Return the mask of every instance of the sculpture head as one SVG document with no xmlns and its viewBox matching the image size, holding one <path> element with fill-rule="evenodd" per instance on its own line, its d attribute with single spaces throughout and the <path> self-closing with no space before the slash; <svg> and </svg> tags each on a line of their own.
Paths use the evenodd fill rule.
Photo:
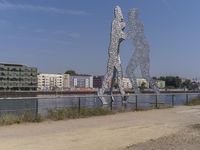
<svg viewBox="0 0 200 150">
<path fill-rule="evenodd" d="M 123 21 L 123 17 L 121 9 L 119 6 L 116 6 L 114 10 L 115 18 L 120 21 Z"/>
<path fill-rule="evenodd" d="M 134 9 L 130 9 L 128 13 L 128 19 L 130 20 L 139 18 L 138 17 L 139 13 L 137 8 L 132 8 Z"/>
</svg>

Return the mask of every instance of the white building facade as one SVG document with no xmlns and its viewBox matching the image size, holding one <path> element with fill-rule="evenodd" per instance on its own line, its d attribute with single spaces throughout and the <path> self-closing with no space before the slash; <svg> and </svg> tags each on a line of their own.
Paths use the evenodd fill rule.
<svg viewBox="0 0 200 150">
<path fill-rule="evenodd" d="M 62 90 L 66 89 L 70 87 L 70 76 L 67 74 L 39 74 L 38 77 L 38 90 L 43 91 L 47 91 Z"/>
<path fill-rule="evenodd" d="M 140 78 L 138 78 L 136 79 L 138 87 L 139 87 L 143 86 L 141 85 L 144 84 L 146 88 L 149 88 L 149 84 L 146 79 Z M 132 85 L 129 79 L 130 78 L 123 78 L 123 85 L 125 89 L 132 89 Z"/>
<path fill-rule="evenodd" d="M 143 83 L 146 88 L 151 88 L 149 86 L 149 82 L 147 82 L 147 80 L 143 78 L 138 78 L 136 79 L 138 87 L 141 87 Z M 123 85 L 125 89 L 132 89 L 132 85 L 129 79 L 130 78 L 123 78 Z M 165 87 L 165 81 L 159 80 L 157 80 L 156 83 L 159 89 L 164 89 Z"/>
<path fill-rule="evenodd" d="M 158 88 L 160 89 L 164 89 L 166 87 L 165 82 L 166 81 L 158 80 L 156 82 Z"/>
</svg>

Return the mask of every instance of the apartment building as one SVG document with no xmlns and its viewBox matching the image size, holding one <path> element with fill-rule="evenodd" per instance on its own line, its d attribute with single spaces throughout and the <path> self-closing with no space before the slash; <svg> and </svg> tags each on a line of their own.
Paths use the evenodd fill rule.
<svg viewBox="0 0 200 150">
<path fill-rule="evenodd" d="M 39 74 L 38 77 L 38 90 L 41 91 L 47 91 L 62 90 L 66 89 L 70 87 L 69 80 L 70 82 L 69 78 L 70 79 L 68 74 Z"/>
<path fill-rule="evenodd" d="M 101 88 L 102 87 L 102 83 L 104 78 L 104 76 L 93 76 L 93 88 Z"/>
<path fill-rule="evenodd" d="M 150 88 L 149 82 L 147 82 L 147 80 L 143 78 L 138 78 L 136 79 L 138 87 L 141 87 L 142 85 L 143 83 L 146 88 Z M 123 85 L 125 89 L 132 89 L 132 85 L 129 79 L 130 78 L 123 78 Z M 160 89 L 164 89 L 165 87 L 165 81 L 159 80 L 157 80 L 155 81 L 158 88 Z"/>
<path fill-rule="evenodd" d="M 132 89 L 132 85 L 129 79 L 130 78 L 123 78 L 123 85 L 124 89 Z"/>
<path fill-rule="evenodd" d="M 25 65 L 16 64 L 12 64 L 0 63 L 0 90 L 3 91 L 33 91 L 37 90 L 37 68 L 33 67 L 29 67 Z"/>
<path fill-rule="evenodd" d="M 165 81 L 159 80 L 157 80 L 156 83 L 158 88 L 160 89 L 164 89 L 166 86 Z"/>
<path fill-rule="evenodd" d="M 73 88 L 93 88 L 93 76 L 87 75 L 76 75 L 74 76 L 70 76 L 70 87 Z"/>
<path fill-rule="evenodd" d="M 143 83 L 145 87 L 148 88 L 149 88 L 149 84 L 146 79 L 141 78 L 137 78 L 136 80 L 138 87 L 141 87 Z M 130 78 L 123 78 L 123 85 L 125 89 L 132 89 L 132 85 L 129 79 Z"/>
</svg>

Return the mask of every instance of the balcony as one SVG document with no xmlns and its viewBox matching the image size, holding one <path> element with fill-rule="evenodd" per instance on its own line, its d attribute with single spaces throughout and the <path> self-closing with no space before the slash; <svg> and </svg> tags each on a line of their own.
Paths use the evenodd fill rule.
<svg viewBox="0 0 200 150">
<path fill-rule="evenodd" d="M 1 72 L 0 75 L 2 76 L 6 76 L 7 75 L 6 72 Z"/>
<path fill-rule="evenodd" d="M 5 71 L 7 70 L 3 67 L 0 67 L 0 71 Z"/>
<path fill-rule="evenodd" d="M 16 68 L 10 68 L 10 71 L 14 72 L 18 72 L 20 70 Z"/>
</svg>

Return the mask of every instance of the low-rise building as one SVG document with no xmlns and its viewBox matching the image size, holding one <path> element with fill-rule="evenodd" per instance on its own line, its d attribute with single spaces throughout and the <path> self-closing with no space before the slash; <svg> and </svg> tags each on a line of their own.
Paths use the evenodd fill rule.
<svg viewBox="0 0 200 150">
<path fill-rule="evenodd" d="M 159 80 L 157 80 L 156 83 L 158 88 L 160 89 L 164 89 L 166 86 L 165 85 L 165 81 Z"/>
<path fill-rule="evenodd" d="M 93 88 L 93 76 L 89 75 L 77 75 L 73 76 L 70 76 L 70 88 Z"/>
<path fill-rule="evenodd" d="M 146 79 L 141 78 L 137 78 L 136 80 L 138 87 L 141 87 L 143 83 L 145 87 L 148 88 L 149 88 L 149 84 Z M 123 78 L 123 85 L 125 89 L 132 89 L 132 85 L 129 78 Z"/>
<path fill-rule="evenodd" d="M 38 77 L 38 90 L 43 91 L 47 91 L 62 90 L 66 89 L 70 87 L 70 78 L 68 74 L 39 74 Z"/>
<path fill-rule="evenodd" d="M 138 78 L 136 79 L 137 81 L 138 88 L 139 87 L 143 86 L 143 83 L 145 88 L 149 88 L 149 83 L 146 79 L 142 78 Z"/>
<path fill-rule="evenodd" d="M 102 87 L 102 83 L 104 78 L 104 76 L 93 76 L 93 88 L 101 88 Z"/>
<path fill-rule="evenodd" d="M 123 85 L 124 89 L 132 89 L 132 85 L 129 79 L 130 78 L 123 78 Z"/>
<path fill-rule="evenodd" d="M 29 67 L 25 65 L 16 64 L 12 64 L 0 63 L 0 90 L 7 91 L 33 91 L 37 90 L 37 68 L 33 67 Z"/>
</svg>

